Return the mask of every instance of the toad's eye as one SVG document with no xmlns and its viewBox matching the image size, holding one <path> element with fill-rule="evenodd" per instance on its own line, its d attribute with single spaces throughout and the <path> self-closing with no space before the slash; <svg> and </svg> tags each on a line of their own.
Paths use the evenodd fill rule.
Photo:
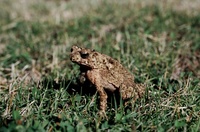
<svg viewBox="0 0 200 132">
<path fill-rule="evenodd" d="M 71 48 L 71 52 L 73 52 L 73 48 Z"/>
<path fill-rule="evenodd" d="M 88 58 L 89 57 L 89 53 L 81 53 L 81 57 L 84 59 Z"/>
</svg>

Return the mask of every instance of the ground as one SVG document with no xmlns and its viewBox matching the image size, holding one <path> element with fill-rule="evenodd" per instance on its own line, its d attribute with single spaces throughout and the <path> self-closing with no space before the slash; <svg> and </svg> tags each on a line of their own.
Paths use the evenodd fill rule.
<svg viewBox="0 0 200 132">
<path fill-rule="evenodd" d="M 141 2 L 136 0 L 118 1 L 119 0 L 102 1 L 82 0 L 84 1 L 50 0 L 37 0 L 33 1 L 19 0 L 15 1 L 7 0 L 1 0 L 0 27 L 0 131 L 45 131 L 128 131 L 136 130 L 141 131 L 200 131 L 200 102 L 199 98 L 200 90 L 200 36 L 200 4 L 199 0 L 178 0 L 174 2 L 173 0 L 161 1 L 145 0 Z M 90 90 L 94 87 L 88 83 L 81 85 L 77 78 L 78 76 L 78 67 L 71 62 L 69 57 L 71 45 L 77 45 L 89 48 L 95 49 L 100 52 L 108 55 L 118 60 L 131 72 L 135 74 L 135 82 L 146 84 L 148 92 L 140 101 L 136 101 L 132 106 L 125 108 L 117 96 L 112 95 L 108 103 L 107 113 L 108 119 L 102 120 L 98 119 L 98 97 L 95 90 Z"/>
</svg>

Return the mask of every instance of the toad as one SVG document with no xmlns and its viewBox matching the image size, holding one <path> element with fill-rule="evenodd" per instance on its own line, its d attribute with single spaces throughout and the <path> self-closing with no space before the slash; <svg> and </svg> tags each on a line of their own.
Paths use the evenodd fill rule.
<svg viewBox="0 0 200 132">
<path fill-rule="evenodd" d="M 94 50 L 83 48 L 76 46 L 72 46 L 71 50 L 70 59 L 73 62 L 79 65 L 81 70 L 81 78 L 85 78 L 89 80 L 95 86 L 98 93 L 100 97 L 100 115 L 106 115 L 105 113 L 107 105 L 107 99 L 108 97 L 106 92 L 104 91 L 107 90 L 113 92 L 118 89 L 123 100 L 131 99 L 135 101 L 142 96 L 145 92 L 145 86 L 142 84 L 138 84 L 134 82 L 134 76 L 125 68 L 120 63 L 120 62 L 104 54 L 98 52 Z"/>
</svg>

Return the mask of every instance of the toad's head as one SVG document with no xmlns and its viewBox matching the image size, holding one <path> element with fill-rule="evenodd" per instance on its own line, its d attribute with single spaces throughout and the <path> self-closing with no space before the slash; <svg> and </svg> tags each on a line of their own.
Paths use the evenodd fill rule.
<svg viewBox="0 0 200 132">
<path fill-rule="evenodd" d="M 95 52 L 94 50 L 83 48 L 76 46 L 72 46 L 71 50 L 70 59 L 72 62 L 76 63 L 81 66 L 85 66 L 89 68 L 93 69 L 97 66 L 96 61 L 97 63 L 96 57 L 98 56 L 98 52 Z"/>
</svg>

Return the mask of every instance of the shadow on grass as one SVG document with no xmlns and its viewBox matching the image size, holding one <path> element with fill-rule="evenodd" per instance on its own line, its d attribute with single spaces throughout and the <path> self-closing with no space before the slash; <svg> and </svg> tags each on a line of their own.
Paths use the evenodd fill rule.
<svg viewBox="0 0 200 132">
<path fill-rule="evenodd" d="M 90 96 L 90 98 L 95 95 L 97 91 L 96 92 L 96 87 L 93 85 L 87 80 L 83 83 L 79 82 L 79 80 L 78 78 L 74 80 L 68 80 L 60 79 L 60 80 L 56 82 L 55 80 L 46 78 L 41 82 L 41 86 L 44 87 L 48 87 L 46 88 L 53 89 L 51 88 L 58 90 L 61 88 L 66 88 L 66 92 L 71 96 L 74 96 L 78 94 L 81 96 Z M 106 92 L 108 96 L 107 102 L 108 108 L 106 109 L 113 109 L 120 108 L 121 103 L 124 103 L 121 98 L 119 92 L 118 88 L 114 93 L 109 91 L 106 91 Z M 115 113 L 114 112 L 111 115 L 111 119 L 110 117 L 108 121 L 110 125 L 114 123 L 114 119 L 113 117 Z M 100 103 L 98 92 L 97 95 L 97 99 L 96 101 L 98 107 Z M 60 119 L 58 119 L 58 117 L 52 117 L 54 121 L 58 121 L 58 123 Z M 99 107 L 98 108 L 99 110 Z"/>
<path fill-rule="evenodd" d="M 41 82 L 41 86 L 43 87 L 47 87 L 49 89 L 55 89 L 66 88 L 66 92 L 70 94 L 72 96 L 76 94 L 78 94 L 82 96 L 90 96 L 92 97 L 97 91 L 96 92 L 96 87 L 89 82 L 89 80 L 87 80 L 83 83 L 79 82 L 79 81 L 78 77 L 75 81 L 71 80 L 67 80 L 61 79 L 60 80 L 56 82 L 55 80 L 46 78 Z M 118 88 L 114 93 L 106 90 L 106 92 L 108 96 L 108 107 L 114 106 L 112 104 L 117 102 L 117 106 L 118 104 L 119 106 L 121 97 L 120 96 Z M 99 103 L 98 100 L 99 100 L 98 98 L 97 103 Z M 114 102 L 115 100 L 116 102 Z"/>
</svg>

